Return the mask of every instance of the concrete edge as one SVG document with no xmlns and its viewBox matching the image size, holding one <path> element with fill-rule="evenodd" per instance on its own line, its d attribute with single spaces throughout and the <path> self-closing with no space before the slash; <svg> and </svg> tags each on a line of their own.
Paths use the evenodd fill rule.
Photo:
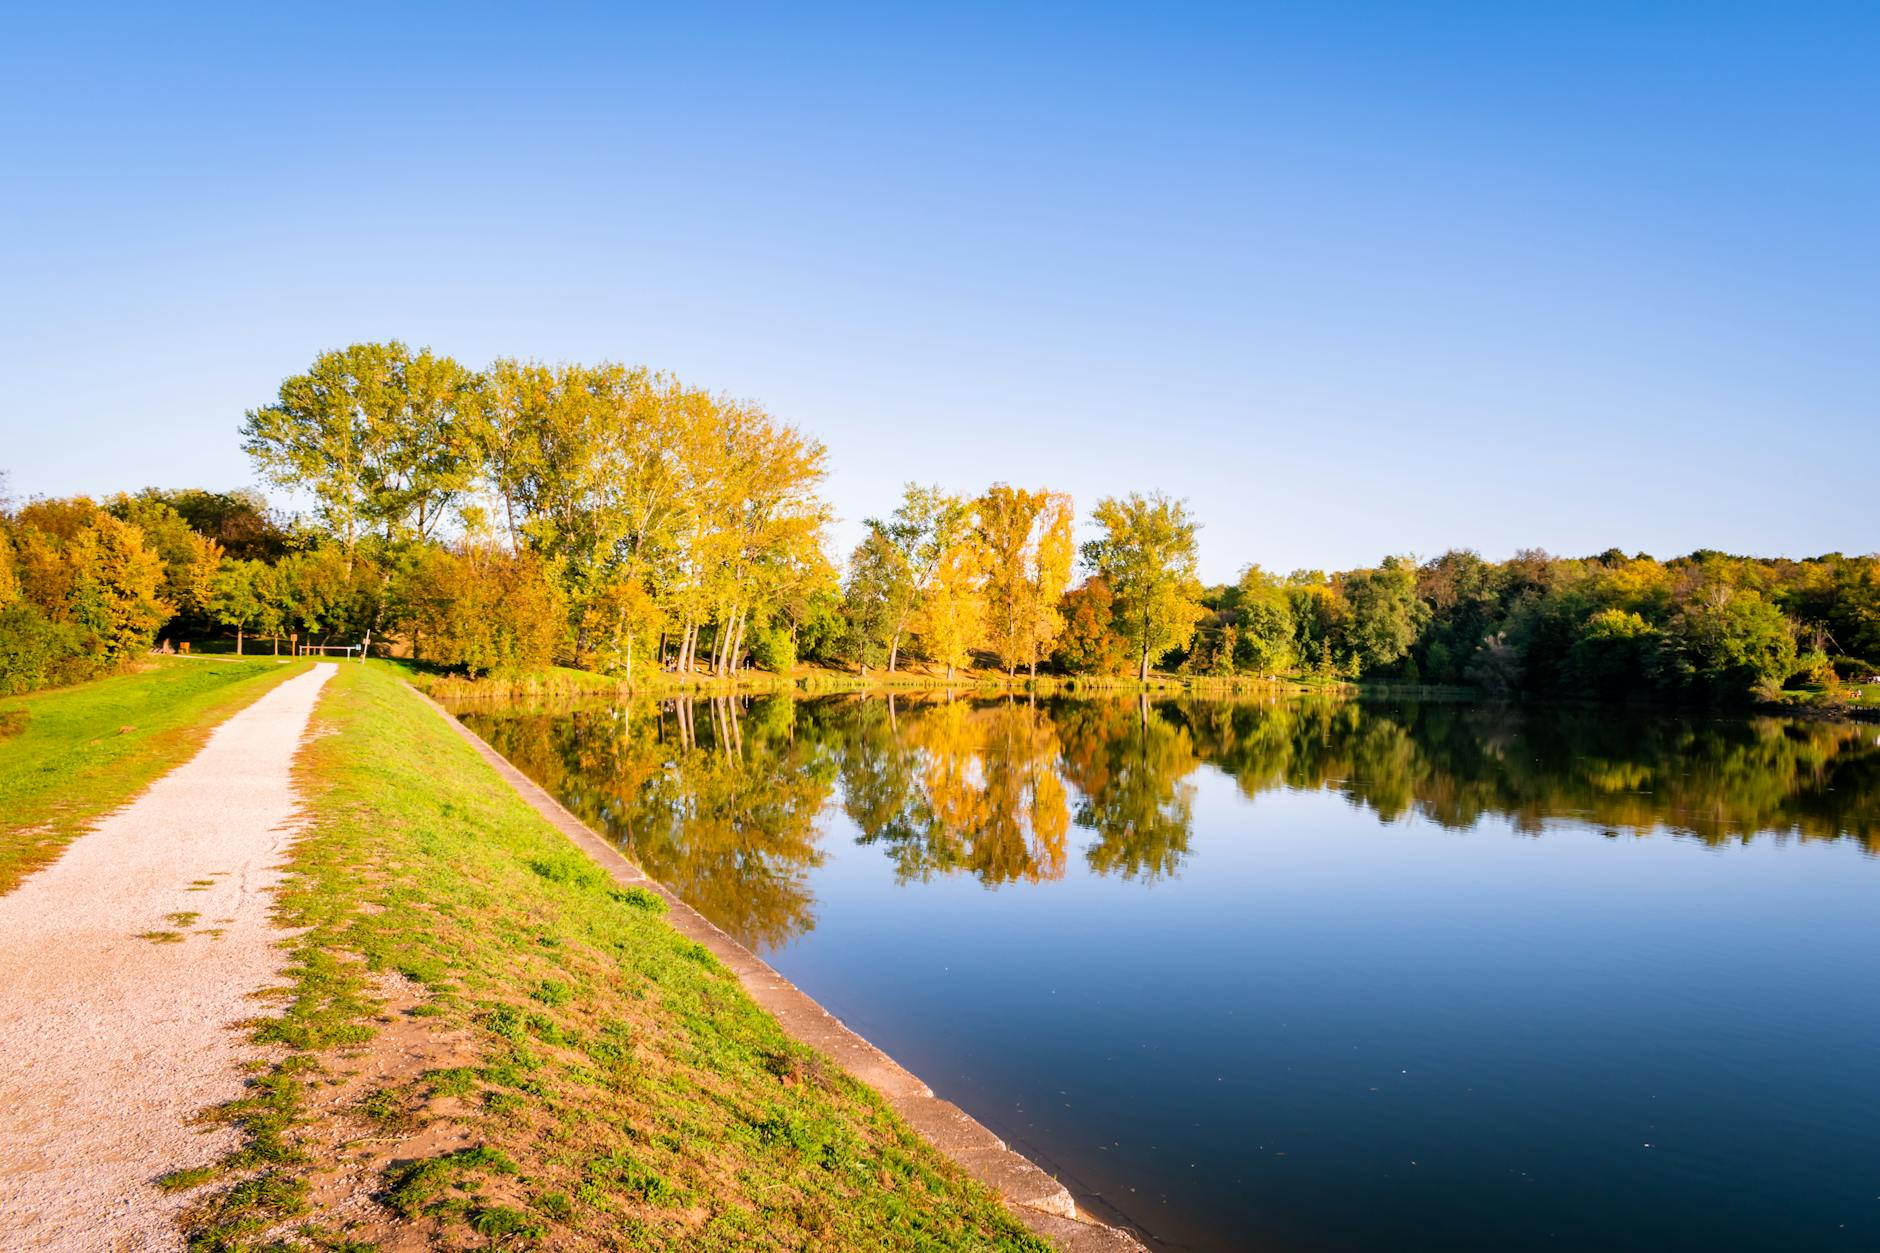
<svg viewBox="0 0 1880 1253">
<path fill-rule="evenodd" d="M 937 1098 L 925 1083 L 853 1030 L 656 880 L 647 876 L 612 843 L 603 838 L 436 701 L 401 678 L 404 686 L 445 720 L 533 808 L 624 886 L 639 886 L 658 893 L 669 905 L 668 920 L 678 932 L 709 950 L 734 973 L 754 1002 L 776 1018 L 790 1037 L 829 1056 L 855 1078 L 875 1090 L 898 1115 L 969 1175 L 997 1193 L 1028 1229 L 1070 1253 L 1146 1253 L 1145 1247 L 1128 1231 L 1099 1222 L 1077 1206 L 1068 1189 L 952 1103 Z"/>
</svg>

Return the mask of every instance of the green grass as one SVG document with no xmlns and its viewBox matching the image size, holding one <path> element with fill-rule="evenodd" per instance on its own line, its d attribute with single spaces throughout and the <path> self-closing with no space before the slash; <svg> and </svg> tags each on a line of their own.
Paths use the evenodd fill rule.
<svg viewBox="0 0 1880 1253">
<path fill-rule="evenodd" d="M 657 894 L 621 887 L 533 811 L 447 726 L 380 665 L 341 667 L 315 715 L 325 734 L 309 741 L 299 771 L 315 820 L 295 847 L 281 912 L 284 924 L 308 929 L 294 942 L 286 1011 L 258 1036 L 292 1051 L 217 1116 L 244 1129 L 245 1141 L 188 1222 L 196 1250 L 259 1248 L 291 1224 L 312 1220 L 305 1183 L 329 1165 L 334 1139 L 425 1136 L 416 1143 L 452 1146 L 396 1155 L 377 1186 L 378 1216 L 298 1248 L 381 1238 L 399 1221 L 434 1247 L 593 1249 L 1044 1250 L 997 1200 L 919 1138 L 873 1093 L 788 1037 L 711 955 L 670 927 Z M 437 1067 L 338 1105 L 309 1100 L 379 1028 L 374 976 L 396 970 L 423 989 L 413 1018 L 437 1038 L 468 1032 L 474 1059 Z"/>
<path fill-rule="evenodd" d="M 27 874 L 56 858 L 61 848 L 97 818 L 127 802 L 163 773 L 190 757 L 218 723 L 303 666 L 260 660 L 233 662 L 157 658 L 138 671 L 0 701 L 0 827 L 0 894 L 12 890 Z"/>
</svg>

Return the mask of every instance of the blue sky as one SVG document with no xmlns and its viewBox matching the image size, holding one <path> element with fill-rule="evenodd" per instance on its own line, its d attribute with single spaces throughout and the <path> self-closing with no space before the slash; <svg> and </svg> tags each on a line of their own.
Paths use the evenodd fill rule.
<svg viewBox="0 0 1880 1253">
<path fill-rule="evenodd" d="M 1203 521 L 1203 575 L 1224 580 L 1249 560 L 1280 569 L 1366 565 L 1391 552 L 1720 548 L 1788 555 L 1880 549 L 1880 5 L 1706 3 L 746 8 L 242 7 L 16 12 L 0 37 L 0 461 L 14 495 L 252 482 L 234 428 L 321 348 L 394 336 L 480 364 L 496 354 L 648 363 L 765 404 L 827 442 L 842 542 L 914 477 L 972 491 L 996 479 L 1098 495 L 1157 488 L 1187 499 Z"/>
</svg>

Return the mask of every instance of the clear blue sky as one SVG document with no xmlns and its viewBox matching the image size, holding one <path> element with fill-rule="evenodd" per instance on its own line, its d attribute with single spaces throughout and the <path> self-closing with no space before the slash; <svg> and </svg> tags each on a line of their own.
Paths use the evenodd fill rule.
<svg viewBox="0 0 1880 1253">
<path fill-rule="evenodd" d="M 481 364 L 495 354 L 644 362 L 764 403 L 827 442 L 843 541 L 911 477 L 974 490 L 996 478 L 1098 495 L 1155 487 L 1188 499 L 1203 520 L 1203 575 L 1222 580 L 1250 560 L 1280 569 L 1365 565 L 1390 552 L 1722 548 L 1775 555 L 1880 547 L 1880 4 L 1710 3 L 951 7 L 578 9 L 180 7 L 16 9 L 0 38 L 0 461 L 15 495 L 251 482 L 235 426 L 321 348 L 395 336 Z"/>
</svg>

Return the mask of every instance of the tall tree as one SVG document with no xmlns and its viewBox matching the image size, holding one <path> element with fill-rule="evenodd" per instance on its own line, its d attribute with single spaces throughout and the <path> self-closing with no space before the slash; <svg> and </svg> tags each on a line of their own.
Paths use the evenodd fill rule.
<svg viewBox="0 0 1880 1253">
<path fill-rule="evenodd" d="M 984 633 L 985 603 L 982 591 L 982 554 L 973 532 L 963 529 L 952 544 L 943 552 L 931 575 L 915 624 L 923 653 L 932 661 L 944 667 L 949 682 L 957 669 L 969 666 L 973 650 Z"/>
<path fill-rule="evenodd" d="M 307 373 L 284 379 L 275 402 L 249 411 L 241 428 L 245 448 L 264 477 L 278 486 L 312 494 L 319 514 L 350 561 L 361 538 L 376 534 L 390 541 L 432 539 L 455 499 L 470 486 L 475 466 L 470 428 L 461 419 L 472 400 L 472 374 L 454 361 L 423 349 L 414 354 L 401 342 L 359 344 L 320 354 Z"/>
<path fill-rule="evenodd" d="M 1233 656 L 1236 668 L 1245 668 L 1260 676 L 1273 675 L 1292 663 L 1295 626 L 1284 586 L 1257 565 L 1250 565 L 1242 573 L 1236 589 L 1236 633 Z"/>
<path fill-rule="evenodd" d="M 880 530 L 871 530 L 851 555 L 844 584 L 842 610 L 848 633 L 843 646 L 865 675 L 870 667 L 884 664 L 915 601 L 913 583 L 903 555 Z"/>
<path fill-rule="evenodd" d="M 1102 537 L 1085 545 L 1084 558 L 1089 568 L 1102 576 L 1114 595 L 1117 628 L 1137 659 L 1139 680 L 1146 682 L 1152 662 L 1168 651 L 1187 645 L 1206 610 L 1200 602 L 1201 589 L 1196 575 L 1198 523 L 1190 517 L 1184 504 L 1159 493 L 1100 500 L 1092 518 L 1105 531 Z"/>
<path fill-rule="evenodd" d="M 1411 560 L 1389 556 L 1376 569 L 1352 571 L 1344 574 L 1342 590 L 1349 609 L 1348 638 L 1353 654 L 1364 669 L 1371 670 L 1391 665 L 1406 656 L 1430 616 L 1430 609 L 1417 595 L 1417 568 Z"/>
<path fill-rule="evenodd" d="M 281 598 L 278 590 L 276 569 L 260 561 L 239 560 L 222 562 L 213 579 L 213 589 L 209 607 L 217 622 L 237 630 L 237 656 L 242 655 L 245 634 L 266 634 L 278 636 L 281 625 Z"/>
<path fill-rule="evenodd" d="M 968 537 L 972 510 L 966 501 L 935 486 L 925 487 L 911 482 L 905 485 L 903 501 L 887 522 L 870 519 L 867 524 L 898 553 L 913 595 L 901 609 L 890 631 L 888 669 L 892 674 L 897 668 L 901 645 L 913 624 L 915 614 L 928 611 L 930 600 L 948 590 L 936 587 L 936 577 Z"/>
<path fill-rule="evenodd" d="M 1049 649 L 1064 625 L 1058 604 L 1068 584 L 1073 551 L 1071 537 L 1072 507 L 1070 497 L 1058 492 L 1021 490 L 1002 483 L 993 485 L 975 504 L 974 517 L 985 573 L 986 628 L 989 643 L 1011 676 L 1020 665 L 1029 666 L 1034 675 L 1039 657 Z"/>
</svg>

